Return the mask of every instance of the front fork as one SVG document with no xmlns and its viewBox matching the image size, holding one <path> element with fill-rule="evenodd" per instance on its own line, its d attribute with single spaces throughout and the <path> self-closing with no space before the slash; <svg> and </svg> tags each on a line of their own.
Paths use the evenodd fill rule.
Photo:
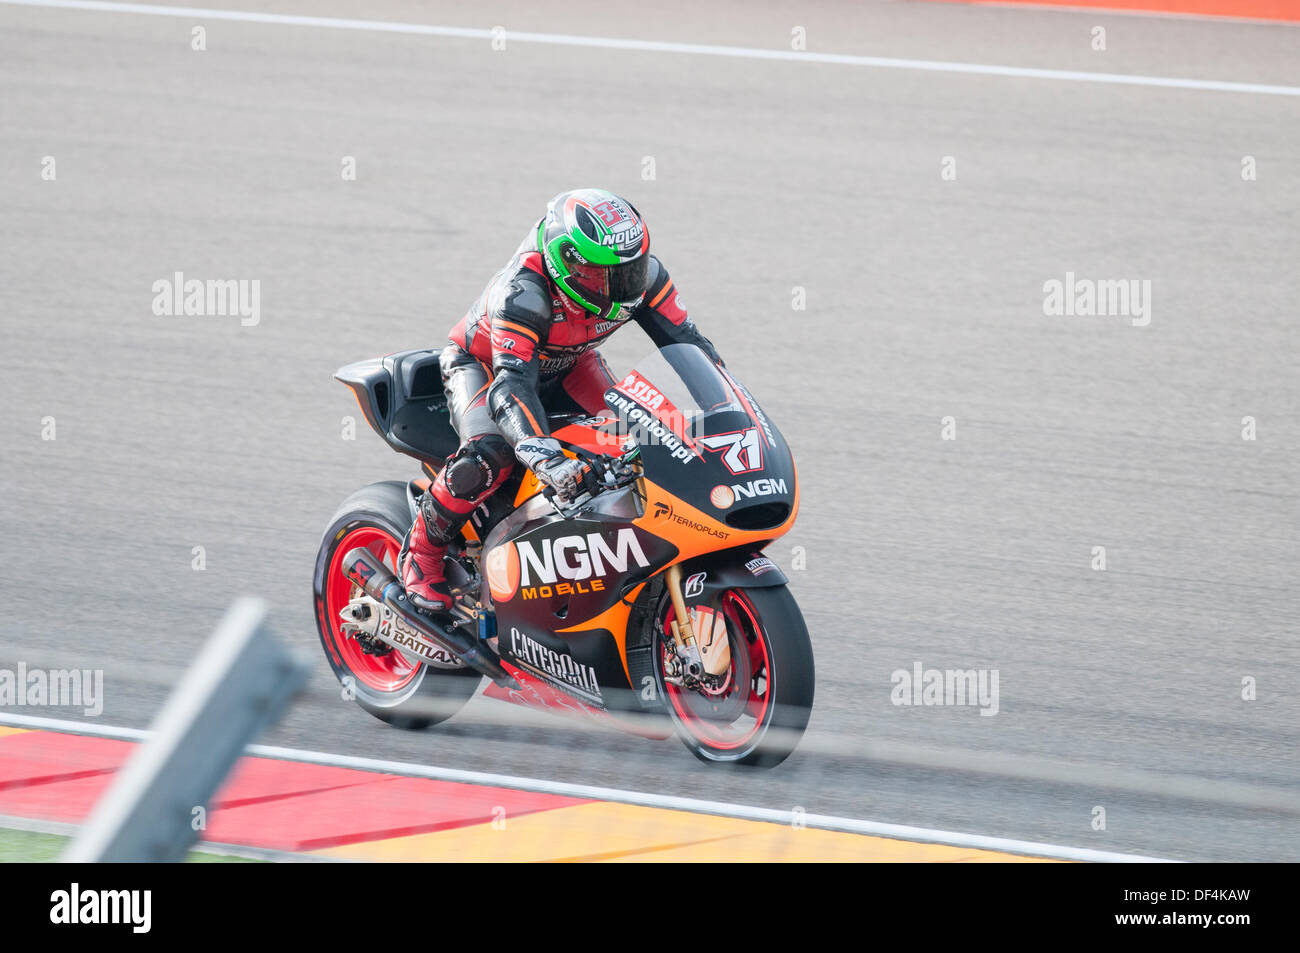
<svg viewBox="0 0 1300 953">
<path fill-rule="evenodd" d="M 700 620 L 708 630 L 702 643 L 696 636 L 694 615 L 687 610 L 683 593 L 681 563 L 675 563 L 665 571 L 665 580 L 675 617 L 670 626 L 683 676 L 687 684 L 697 683 L 704 673 L 718 677 L 730 669 L 730 648 L 724 621 L 718 613 L 700 611 Z"/>
</svg>

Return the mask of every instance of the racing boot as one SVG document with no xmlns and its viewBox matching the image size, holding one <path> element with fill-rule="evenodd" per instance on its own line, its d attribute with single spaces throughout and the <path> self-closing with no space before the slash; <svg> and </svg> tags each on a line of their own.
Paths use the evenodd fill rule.
<svg viewBox="0 0 1300 953">
<path fill-rule="evenodd" d="M 417 516 L 403 547 L 400 565 L 400 575 L 409 600 L 417 608 L 431 612 L 445 612 L 450 610 L 453 600 L 446 581 L 443 563 L 449 543 L 455 538 L 468 515 L 455 513 L 437 498 L 438 484 L 436 484 L 419 499 Z"/>
</svg>

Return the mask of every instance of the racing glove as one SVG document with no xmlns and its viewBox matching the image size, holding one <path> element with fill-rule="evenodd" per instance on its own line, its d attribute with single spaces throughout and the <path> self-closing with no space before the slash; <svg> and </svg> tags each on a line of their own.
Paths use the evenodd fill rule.
<svg viewBox="0 0 1300 953">
<path fill-rule="evenodd" d="M 535 438 L 519 442 L 515 448 L 516 456 L 536 474 L 539 480 L 554 489 L 556 497 L 563 503 L 571 502 L 594 482 L 594 474 L 591 467 L 585 462 L 562 455 L 558 441 L 551 438 Z"/>
</svg>

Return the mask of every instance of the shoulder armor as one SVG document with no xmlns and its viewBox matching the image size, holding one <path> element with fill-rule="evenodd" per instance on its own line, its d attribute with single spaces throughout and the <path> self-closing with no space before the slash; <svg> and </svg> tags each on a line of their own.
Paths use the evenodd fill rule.
<svg viewBox="0 0 1300 953">
<path fill-rule="evenodd" d="M 500 312 L 501 316 L 526 322 L 531 325 L 549 326 L 552 314 L 552 308 L 550 291 L 544 278 L 532 271 L 525 269 L 518 272 L 509 279 L 509 283 Z"/>
<path fill-rule="evenodd" d="M 666 270 L 657 257 L 652 254 L 649 258 L 647 290 L 655 289 L 662 277 L 666 276 Z"/>
</svg>

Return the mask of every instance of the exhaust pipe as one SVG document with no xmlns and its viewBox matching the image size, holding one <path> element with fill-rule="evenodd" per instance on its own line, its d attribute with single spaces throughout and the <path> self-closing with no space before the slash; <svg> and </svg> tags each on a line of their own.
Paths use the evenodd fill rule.
<svg viewBox="0 0 1300 953">
<path fill-rule="evenodd" d="M 416 609 L 409 601 L 401 584 L 391 571 L 369 550 L 358 546 L 346 553 L 342 561 L 342 569 L 347 578 L 396 615 L 398 621 L 431 650 L 439 648 L 454 655 L 498 684 L 510 688 L 520 687 L 502 666 L 498 656 L 475 638 L 441 623 L 433 617 Z M 392 645 L 392 635 L 379 634 L 378 638 Z M 414 654 L 421 654 L 419 646 L 414 646 Z M 409 648 L 395 644 L 400 650 Z"/>
</svg>

